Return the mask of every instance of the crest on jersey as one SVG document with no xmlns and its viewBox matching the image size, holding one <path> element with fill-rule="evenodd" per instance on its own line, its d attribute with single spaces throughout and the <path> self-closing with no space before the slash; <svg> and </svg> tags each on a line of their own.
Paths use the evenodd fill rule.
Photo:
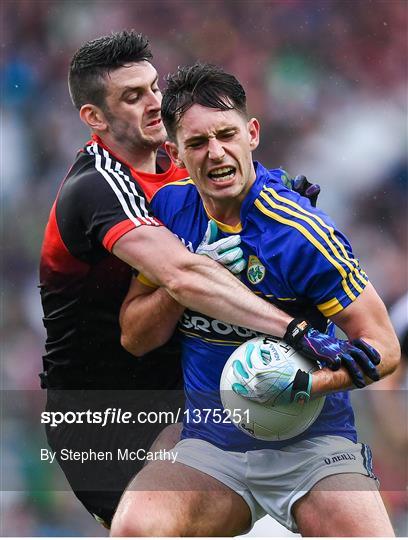
<svg viewBox="0 0 408 540">
<path fill-rule="evenodd" d="M 265 266 L 261 262 L 255 255 L 250 255 L 248 260 L 247 273 L 247 277 L 250 283 L 254 285 L 258 284 L 264 279 L 266 272 Z"/>
</svg>

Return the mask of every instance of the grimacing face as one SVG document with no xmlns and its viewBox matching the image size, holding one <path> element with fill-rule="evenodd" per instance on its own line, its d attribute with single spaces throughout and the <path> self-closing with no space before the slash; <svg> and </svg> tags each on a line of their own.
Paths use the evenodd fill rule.
<svg viewBox="0 0 408 540">
<path fill-rule="evenodd" d="M 106 78 L 106 94 L 104 111 L 110 133 L 116 142 L 129 148 L 156 148 L 165 142 L 166 132 L 162 122 L 160 109 L 162 97 L 158 84 L 158 75 L 154 67 L 148 61 L 142 61 L 124 66 L 112 71 Z"/>
<path fill-rule="evenodd" d="M 230 204 L 232 199 L 236 203 L 241 203 L 255 179 L 256 175 L 252 160 L 252 152 L 259 144 L 259 122 L 253 118 L 249 121 L 239 112 L 233 109 L 224 111 L 194 104 L 183 115 L 178 125 L 176 135 L 177 139 L 176 143 L 167 142 L 166 145 L 172 158 L 179 167 L 186 167 L 208 209 L 217 208 Z"/>
</svg>

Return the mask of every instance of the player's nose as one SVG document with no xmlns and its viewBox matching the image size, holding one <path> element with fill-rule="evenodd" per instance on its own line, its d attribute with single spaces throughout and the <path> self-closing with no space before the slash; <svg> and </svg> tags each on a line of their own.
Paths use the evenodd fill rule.
<svg viewBox="0 0 408 540">
<path fill-rule="evenodd" d="M 208 148 L 208 156 L 210 160 L 215 161 L 222 161 L 225 156 L 225 151 L 221 143 L 214 138 L 215 139 L 209 139 Z"/>
<path fill-rule="evenodd" d="M 147 106 L 149 110 L 158 110 L 161 108 L 162 96 L 161 92 L 156 92 L 150 91 L 148 97 L 148 104 Z"/>
</svg>

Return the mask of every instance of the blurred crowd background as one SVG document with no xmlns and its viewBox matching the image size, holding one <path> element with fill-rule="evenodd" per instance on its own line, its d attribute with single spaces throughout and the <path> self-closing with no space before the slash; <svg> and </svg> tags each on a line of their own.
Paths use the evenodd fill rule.
<svg viewBox="0 0 408 540">
<path fill-rule="evenodd" d="M 134 28 L 150 37 L 156 69 L 164 76 L 180 65 L 200 60 L 215 63 L 234 73 L 247 89 L 250 113 L 261 120 L 262 137 L 255 157 L 270 167 L 281 166 L 294 175 L 302 173 L 323 187 L 319 203 L 351 238 L 355 252 L 388 307 L 408 291 L 407 252 L 407 18 L 408 3 L 404 0 L 202 0 L 116 0 L 2 0 L 1 5 L 1 179 L 2 271 L 1 388 L 18 392 L 19 407 L 8 407 L 3 396 L 1 534 L 13 536 L 104 535 L 69 492 L 55 492 L 54 476 L 39 473 L 37 456 L 30 456 L 31 437 L 42 437 L 39 422 L 42 393 L 37 391 L 44 337 L 39 299 L 37 269 L 44 225 L 59 185 L 88 135 L 69 99 L 66 74 L 72 53 L 86 40 L 124 28 Z M 399 534 L 408 534 L 403 524 L 408 516 L 402 488 L 385 497 Z M 381 426 L 395 420 L 382 416 L 381 406 L 379 412 L 363 414 L 368 438 L 373 431 L 370 425 L 379 426 L 381 440 Z M 406 459 L 395 460 L 388 446 L 388 461 L 401 464 L 389 474 L 406 477 Z M 407 438 L 396 443 L 396 456 L 407 450 Z M 404 412 L 394 421 L 400 432 Z"/>
</svg>

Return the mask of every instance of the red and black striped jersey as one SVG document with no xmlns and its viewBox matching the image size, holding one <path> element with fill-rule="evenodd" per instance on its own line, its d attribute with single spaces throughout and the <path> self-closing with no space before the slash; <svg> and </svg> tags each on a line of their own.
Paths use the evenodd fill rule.
<svg viewBox="0 0 408 540">
<path fill-rule="evenodd" d="M 165 184 L 188 176 L 184 169 L 178 169 L 173 163 L 163 174 L 150 174 L 135 170 L 109 150 L 98 137 L 93 137 L 78 154 L 74 163 L 62 184 L 51 210 L 43 241 L 40 266 L 40 286 L 44 315 L 44 324 L 47 332 L 46 353 L 43 358 L 45 372 L 50 386 L 62 388 L 171 388 L 178 380 L 180 367 L 171 362 L 163 362 L 163 355 L 156 353 L 137 359 L 125 351 L 120 344 L 119 310 L 129 287 L 132 269 L 112 254 L 113 245 L 122 236 L 133 229 L 142 226 L 156 227 L 161 225 L 150 210 L 149 200 L 158 188 Z M 156 369 L 156 362 L 160 364 L 160 369 Z"/>
</svg>

